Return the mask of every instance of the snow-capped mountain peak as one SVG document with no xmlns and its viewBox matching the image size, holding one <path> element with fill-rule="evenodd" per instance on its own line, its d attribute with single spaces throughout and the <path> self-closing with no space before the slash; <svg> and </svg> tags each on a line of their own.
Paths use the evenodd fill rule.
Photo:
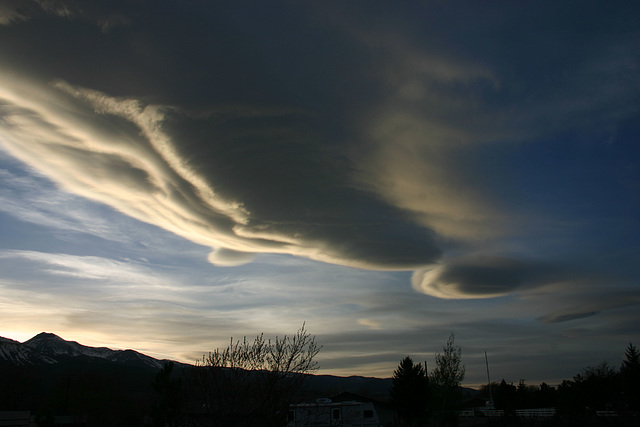
<svg viewBox="0 0 640 427">
<path fill-rule="evenodd" d="M 28 340 L 22 344 L 39 352 L 47 354 L 51 356 L 58 356 L 63 355 L 75 357 L 76 356 L 83 356 L 107 358 L 115 351 L 107 348 L 98 348 L 85 346 L 73 341 L 67 341 L 52 333 L 43 332 Z"/>
<path fill-rule="evenodd" d="M 104 347 L 95 347 L 85 346 L 75 341 L 67 341 L 52 333 L 42 332 L 23 343 L 0 337 L 0 359 L 18 365 L 26 365 L 44 363 L 57 363 L 62 359 L 84 357 L 102 359 L 121 364 L 133 364 L 156 368 L 161 368 L 164 362 L 145 355 L 132 350 L 114 350 Z"/>
</svg>

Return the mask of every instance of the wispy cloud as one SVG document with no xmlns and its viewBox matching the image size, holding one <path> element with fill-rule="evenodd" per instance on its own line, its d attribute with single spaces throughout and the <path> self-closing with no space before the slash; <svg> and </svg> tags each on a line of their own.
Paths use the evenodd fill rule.
<svg viewBox="0 0 640 427">
<path fill-rule="evenodd" d="M 28 14 L 24 12 L 23 6 L 25 1 L 15 0 L 3 0 L 0 4 L 0 25 L 8 25 L 29 19 Z"/>
<path fill-rule="evenodd" d="M 0 211 L 12 216 L 19 220 L 58 230 L 65 230 L 90 234 L 104 239 L 122 242 L 130 241 L 130 237 L 107 219 L 104 211 L 97 206 L 93 206 L 84 199 L 57 189 L 50 181 L 32 174 L 18 174 L 6 169 L 0 171 L 0 176 L 4 184 L 0 190 Z"/>
</svg>

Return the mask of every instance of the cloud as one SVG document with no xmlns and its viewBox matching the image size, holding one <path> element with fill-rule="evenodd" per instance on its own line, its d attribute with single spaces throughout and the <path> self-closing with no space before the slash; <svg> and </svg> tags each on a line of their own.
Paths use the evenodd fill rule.
<svg viewBox="0 0 640 427">
<path fill-rule="evenodd" d="M 124 232 L 112 221 L 114 216 L 83 198 L 60 191 L 46 178 L 30 171 L 19 171 L 13 172 L 8 169 L 0 169 L 0 178 L 4 184 L 0 190 L 0 212 L 4 212 L 18 220 L 54 230 L 53 234 L 67 231 L 71 231 L 81 234 L 89 234 L 103 239 L 125 243 L 132 243 L 131 232 Z M 5 160 L 4 153 L 0 152 L 0 161 Z"/>
<path fill-rule="evenodd" d="M 0 3 L 0 25 L 8 25 L 22 21 L 28 20 L 29 16 L 25 12 L 23 8 L 24 4 L 24 0 L 2 0 Z"/>
<path fill-rule="evenodd" d="M 410 211 L 417 222 L 450 239 L 467 242 L 475 240 L 490 242 L 540 226 L 531 221 L 552 222 L 546 206 L 531 206 L 526 211 L 517 203 L 510 203 L 508 196 L 519 177 L 514 164 L 527 162 L 508 155 L 522 147 L 541 146 L 540 139 L 579 128 L 591 132 L 637 114 L 638 83 L 631 77 L 639 63 L 630 54 L 637 48 L 637 41 L 624 37 L 618 42 L 595 43 L 589 38 L 584 42 L 583 24 L 569 17 L 574 10 L 563 10 L 562 15 L 572 30 L 558 46 L 554 37 L 528 37 L 529 32 L 513 29 L 513 16 L 520 16 L 524 10 L 494 8 L 489 12 L 493 25 L 482 25 L 473 16 L 481 11 L 468 4 L 465 10 L 445 19 L 436 18 L 443 11 L 429 9 L 429 26 L 402 10 L 395 13 L 388 11 L 391 23 L 403 22 L 403 31 L 374 19 L 358 20 L 355 15 L 346 15 L 356 23 L 343 26 L 371 52 L 371 63 L 364 73 L 380 95 L 361 108 L 357 121 L 366 152 L 361 158 L 360 185 L 378 193 L 389 203 Z M 535 24 L 548 20 L 539 10 L 528 10 L 527 27 L 536 34 L 547 31 L 549 27 Z M 478 39 L 461 42 L 456 35 L 470 30 Z M 444 47 L 437 42 L 445 33 L 453 45 Z M 504 33 L 496 27 L 509 32 L 512 45 L 504 43 Z M 624 10 L 616 10 L 611 15 L 623 21 Z M 595 19 L 587 12 L 585 20 Z M 619 74 L 620 78 L 605 77 Z"/>
<path fill-rule="evenodd" d="M 556 323 L 565 322 L 588 317 L 598 314 L 598 311 L 586 311 L 588 312 L 568 313 L 564 314 L 546 315 L 540 318 L 541 321 L 547 323 Z"/>
<path fill-rule="evenodd" d="M 559 295 L 565 294 L 574 296 L 570 298 L 558 298 L 559 304 L 547 304 L 544 309 L 547 313 L 537 318 L 540 322 L 551 324 L 574 321 L 597 315 L 601 315 L 605 312 L 617 311 L 640 304 L 640 293 L 631 289 L 628 283 L 622 282 L 609 289 L 604 289 L 598 286 L 599 280 L 587 287 L 585 281 L 567 285 L 555 293 Z M 535 294 L 531 297 L 536 298 Z"/>
<path fill-rule="evenodd" d="M 36 3 L 47 13 L 61 17 L 68 18 L 72 18 L 75 14 L 71 11 L 76 5 L 76 1 L 72 0 L 35 0 Z"/>
<path fill-rule="evenodd" d="M 637 332 L 638 154 L 638 6 L 620 2 L 600 5 L 551 4 L 411 2 L 250 2 L 185 2 L 60 0 L 56 2 L 0 2 L 0 324 L 34 334 L 47 329 L 87 344 L 127 346 L 190 361 L 236 337 L 293 332 L 304 319 L 324 347 L 318 359 L 326 373 L 390 376 L 404 354 L 431 363 L 452 331 L 461 346 L 470 384 L 485 381 L 484 350 L 498 378 L 554 381 L 571 377 L 579 367 L 616 358 Z"/>
<path fill-rule="evenodd" d="M 38 285 L 41 291 L 48 289 L 47 293 L 60 293 L 63 287 L 73 294 L 75 286 L 70 284 L 64 284 L 65 279 L 69 282 L 88 281 L 99 282 L 106 286 L 110 285 L 127 287 L 137 283 L 144 287 L 169 288 L 170 279 L 164 279 L 141 264 L 125 260 L 120 261 L 92 256 L 80 256 L 32 251 L 5 250 L 0 252 L 0 260 L 3 264 L 18 263 L 36 266 L 35 270 L 40 274 L 57 278 L 58 286 L 52 283 L 48 286 Z M 37 278 L 34 283 L 38 283 Z"/>
<path fill-rule="evenodd" d="M 415 271 L 412 278 L 412 285 L 415 290 L 424 294 L 447 299 L 457 299 L 492 298 L 506 295 L 519 290 L 559 280 L 567 274 L 559 269 L 538 263 L 529 262 L 513 258 L 490 255 L 478 255 L 461 257 L 456 259 L 444 260 L 442 264 L 434 268 L 426 268 Z"/>
<path fill-rule="evenodd" d="M 16 24 L 30 19 L 35 16 L 50 15 L 60 18 L 72 19 L 80 17 L 86 17 L 96 12 L 100 8 L 90 2 L 86 2 L 75 0 L 0 0 L 0 25 Z"/>
<path fill-rule="evenodd" d="M 251 262 L 255 258 L 255 254 L 244 252 L 240 252 L 227 249 L 221 248 L 210 253 L 208 259 L 212 264 L 222 266 L 236 266 L 244 264 Z"/>
<path fill-rule="evenodd" d="M 128 26 L 132 24 L 131 18 L 123 14 L 115 12 L 108 7 L 106 7 L 96 2 L 88 2 L 80 0 L 0 0 L 0 26 L 27 20 L 34 16 L 42 15 L 42 13 L 69 20 L 79 20 L 91 22 L 95 22 L 102 32 L 106 34 L 114 28 L 121 26 Z M 109 7 L 117 9 L 117 5 L 113 4 Z"/>
<path fill-rule="evenodd" d="M 551 158 L 536 140 L 556 132 L 568 132 L 600 116 L 606 125 L 636 114 L 633 41 L 616 42 L 613 36 L 601 44 L 589 38 L 571 51 L 580 61 L 566 60 L 565 49 L 546 38 L 531 39 L 513 25 L 512 16 L 525 16 L 519 9 L 492 9 L 492 27 L 479 24 L 475 5 L 458 12 L 454 20 L 447 10 L 375 7 L 362 11 L 336 4 L 323 13 L 311 6 L 258 6 L 254 13 L 242 14 L 233 7 L 197 5 L 186 8 L 170 3 L 157 4 L 153 18 L 143 20 L 148 2 L 122 3 L 109 10 L 94 2 L 40 2 L 39 12 L 53 23 L 44 38 L 33 25 L 11 25 L 16 43 L 0 43 L 4 71 L 0 78 L 0 112 L 2 143 L 10 153 L 48 176 L 67 191 L 86 197 L 211 249 L 210 263 L 233 267 L 250 261 L 259 253 L 288 254 L 339 265 L 378 270 L 415 270 L 414 287 L 425 294 L 446 297 L 490 298 L 528 289 L 542 283 L 526 255 L 473 259 L 473 253 L 506 253 L 515 240 L 527 238 L 533 247 L 551 232 L 539 225 L 557 220 L 549 206 L 566 199 L 554 182 L 533 186 L 539 179 L 519 145 L 543 151 L 542 158 Z M 533 31 L 547 17 L 533 9 L 534 22 L 525 24 Z M 582 34 L 580 25 L 568 20 L 572 37 Z M 623 78 L 602 85 L 614 68 Z M 570 214 L 580 214 L 576 195 Z M 513 44 L 494 39 L 508 34 Z M 561 146 L 568 151 L 575 147 L 562 140 Z M 551 201 L 539 204 L 539 193 Z M 622 11 L 615 9 L 614 18 L 622 19 Z M 264 20 L 262 12 L 277 19 Z"/>
<path fill-rule="evenodd" d="M 277 96 L 269 95 L 275 83 L 268 70 L 256 72 L 253 64 L 259 59 L 249 51 L 246 61 L 229 63 L 225 55 L 218 62 L 234 72 L 223 81 L 197 79 L 190 84 L 184 77 L 170 79 L 174 71 L 162 55 L 171 53 L 163 32 L 156 41 L 137 38 L 132 46 L 146 45 L 144 55 L 163 57 L 163 74 L 127 55 L 127 79 L 116 86 L 120 92 L 135 80 L 139 92 L 150 76 L 166 76 L 173 83 L 161 86 L 160 94 L 185 101 L 188 109 L 174 104 L 154 104 L 135 96 L 112 96 L 106 91 L 74 85 L 68 80 L 54 80 L 52 88 L 15 77 L 5 77 L 4 87 L 36 88 L 40 91 L 5 91 L 5 135 L 12 154 L 46 173 L 71 192 L 105 203 L 132 217 L 154 224 L 213 250 L 210 260 L 221 265 L 238 264 L 250 256 L 228 258 L 230 254 L 285 253 L 352 267 L 391 270 L 409 270 L 429 264 L 442 256 L 436 233 L 468 236 L 488 229 L 487 220 L 498 213 L 470 191 L 460 191 L 467 179 L 439 165 L 452 158 L 445 146 L 469 133 L 436 114 L 427 122 L 424 117 L 442 108 L 444 99 L 451 99 L 450 112 L 466 108 L 464 96 L 449 97 L 451 87 L 461 84 L 471 87 L 481 80 L 496 85 L 490 70 L 467 61 L 425 54 L 404 40 L 387 41 L 382 50 L 375 51 L 376 42 L 358 35 L 344 45 L 345 35 L 322 32 L 321 39 L 339 48 L 341 52 L 318 50 L 327 60 L 337 54 L 345 58 L 366 46 L 371 49 L 370 64 L 388 64 L 375 78 L 386 80 L 366 83 L 375 93 L 390 86 L 393 96 L 379 100 L 371 95 L 344 105 L 344 93 L 337 88 L 314 95 L 314 87 L 304 84 L 304 100 L 276 83 Z M 187 95 L 218 86 L 238 88 L 231 102 L 196 108 L 203 100 Z M 327 62 L 321 59 L 301 68 L 292 81 L 301 84 L 317 74 L 315 68 Z M 338 65 L 346 81 L 356 81 L 364 69 L 346 62 Z M 98 87 L 114 87 L 112 80 L 96 74 L 83 74 Z M 185 43 L 200 35 L 200 27 L 195 26 L 178 40 Z M 201 55 L 194 54 L 192 69 L 210 68 Z M 245 74 L 256 95 L 244 101 Z M 71 66 L 54 77 L 76 76 Z M 410 107 L 418 94 L 421 113 Z M 151 32 L 159 30 L 151 24 L 136 23 Z M 403 103 L 397 116 L 392 115 L 397 102 Z M 427 150 L 421 144 L 425 138 L 433 141 Z M 184 91 L 171 96 L 172 89 L 180 87 Z M 294 56 L 306 52 L 293 46 Z M 270 53 L 270 38 L 263 41 Z M 322 77 L 329 86 L 336 81 Z M 86 34 L 92 39 L 103 40 L 94 34 Z M 224 89 L 219 97 L 228 98 Z"/>
<path fill-rule="evenodd" d="M 363 330 L 356 322 L 363 289 L 387 285 L 389 273 L 367 272 L 290 257 L 290 265 L 284 269 L 280 263 L 281 257 L 263 256 L 250 265 L 234 269 L 219 269 L 203 262 L 195 268 L 176 268 L 171 258 L 153 263 L 130 260 L 29 251 L 0 251 L 0 322 L 7 325 L 17 321 L 35 334 L 45 328 L 54 329 L 64 337 L 87 337 L 87 343 L 161 352 L 171 352 L 173 357 L 190 363 L 214 348 L 227 346 L 229 337 L 254 336 L 262 332 L 270 336 L 294 332 L 302 320 L 306 321 L 310 331 L 317 334 L 330 330 Z"/>
<path fill-rule="evenodd" d="M 107 33 L 115 28 L 125 26 L 129 26 L 133 24 L 130 18 L 126 16 L 118 14 L 111 14 L 106 16 L 98 18 L 97 24 L 103 33 Z"/>
<path fill-rule="evenodd" d="M 423 46 L 393 30 L 373 30 L 365 25 L 352 25 L 347 27 L 364 47 L 372 52 L 370 70 L 364 71 L 383 95 L 371 100 L 358 111 L 357 120 L 363 151 L 359 162 L 360 170 L 355 178 L 360 186 L 378 194 L 390 204 L 410 212 L 416 222 L 444 236 L 463 240 L 490 237 L 503 234 L 508 227 L 507 219 L 475 174 L 471 153 L 480 150 L 483 146 L 511 136 L 502 124 L 504 117 L 501 111 L 485 107 L 483 100 L 490 94 L 497 94 L 500 88 L 500 81 L 491 68 L 481 63 L 448 54 L 429 44 Z"/>
<path fill-rule="evenodd" d="M 237 140 L 238 136 L 219 134 L 220 146 L 234 143 L 239 148 L 203 155 L 198 151 L 184 152 L 184 145 L 198 143 L 194 136 L 182 134 L 178 144 L 165 125 L 168 120 L 190 120 L 174 107 L 142 104 L 138 99 L 110 97 L 98 91 L 81 88 L 59 81 L 34 93 L 36 85 L 5 76 L 3 95 L 3 140 L 6 148 L 15 156 L 51 176 L 67 190 L 109 205 L 135 218 L 161 227 L 199 244 L 212 247 L 215 251 L 209 259 L 221 265 L 235 265 L 252 259 L 246 254 L 255 252 L 289 253 L 331 263 L 377 269 L 406 269 L 430 262 L 440 254 L 429 231 L 405 221 L 397 221 L 401 213 L 356 190 L 331 186 L 332 177 L 328 176 L 326 181 L 310 172 L 319 172 L 325 166 L 322 157 L 309 157 L 300 141 L 289 141 L 286 134 L 272 135 L 270 131 L 251 128 L 264 117 L 245 118 L 242 133 L 249 133 L 249 141 Z M 281 144 L 302 150 L 302 157 L 286 150 L 281 153 L 261 144 L 264 138 L 278 138 Z M 7 89 L 10 83 L 16 88 L 29 86 L 30 90 Z"/>
<path fill-rule="evenodd" d="M 372 330 L 381 330 L 383 329 L 382 324 L 381 322 L 375 319 L 363 318 L 357 320 L 357 323 L 363 326 L 365 326 Z"/>
</svg>

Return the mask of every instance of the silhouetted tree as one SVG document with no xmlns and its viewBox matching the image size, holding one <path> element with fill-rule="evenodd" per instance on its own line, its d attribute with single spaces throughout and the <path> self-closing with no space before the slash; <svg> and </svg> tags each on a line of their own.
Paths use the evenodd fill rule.
<svg viewBox="0 0 640 427">
<path fill-rule="evenodd" d="M 535 392 L 534 401 L 534 407 L 542 408 L 555 407 L 556 405 L 556 390 L 554 387 L 550 386 L 543 381 Z"/>
<path fill-rule="evenodd" d="M 613 409 L 615 402 L 618 398 L 618 388 L 616 382 L 617 377 L 616 372 L 607 362 L 603 362 L 595 367 L 588 367 L 583 369 L 582 373 L 574 377 L 575 382 L 583 389 L 586 402 L 588 408 L 602 410 Z"/>
<path fill-rule="evenodd" d="M 640 353 L 632 343 L 629 344 L 625 352 L 625 358 L 622 363 L 620 374 L 624 401 L 628 409 L 636 411 L 640 411 Z"/>
<path fill-rule="evenodd" d="M 595 367 L 589 367 L 585 368 L 570 381 L 565 380 L 559 387 L 559 406 L 562 411 L 574 414 L 590 413 L 599 410 L 609 410 L 616 409 L 620 400 L 620 391 L 617 382 L 618 375 L 616 371 L 611 368 L 607 362 L 603 362 Z"/>
<path fill-rule="evenodd" d="M 410 356 L 406 356 L 400 363 L 396 370 L 394 371 L 390 391 L 391 402 L 396 409 L 403 425 L 419 425 L 426 421 L 427 413 L 427 406 L 429 394 L 429 379 L 425 368 L 420 363 L 414 364 Z"/>
<path fill-rule="evenodd" d="M 596 366 L 585 368 L 571 380 L 564 380 L 559 386 L 555 393 L 559 418 L 563 424 L 578 425 L 615 425 L 626 426 L 637 425 L 637 418 L 640 407 L 638 392 L 640 381 L 640 352 L 629 342 L 620 370 L 616 371 L 605 361 Z M 608 423 L 596 413 L 603 410 L 616 411 L 618 416 L 610 420 L 614 423 Z"/>
<path fill-rule="evenodd" d="M 443 349 L 443 353 L 435 354 L 436 366 L 430 376 L 430 380 L 433 385 L 433 389 L 435 393 L 434 400 L 437 405 L 433 408 L 440 412 L 441 418 L 446 424 L 454 423 L 457 419 L 455 411 L 460 408 L 461 398 L 459 387 L 465 376 L 465 368 L 462 364 L 461 355 L 461 348 L 454 343 L 455 335 L 452 333 Z"/>
<path fill-rule="evenodd" d="M 631 373 L 637 373 L 640 369 L 640 354 L 636 348 L 631 342 L 629 344 L 625 352 L 625 360 L 623 360 L 620 372 L 624 374 Z"/>
<path fill-rule="evenodd" d="M 518 384 L 516 393 L 517 397 L 516 409 L 529 409 L 538 407 L 535 401 L 536 394 L 539 389 L 535 386 L 527 385 L 524 379 L 521 379 Z"/>
<path fill-rule="evenodd" d="M 504 410 L 507 415 L 515 415 L 515 409 L 550 408 L 556 406 L 556 389 L 543 382 L 538 386 L 527 385 L 522 379 L 517 387 L 510 383 L 508 385 L 504 379 L 499 383 L 491 382 L 491 393 L 494 399 L 494 405 L 495 409 Z M 482 385 L 481 390 L 486 398 L 490 396 L 486 385 Z"/>
<path fill-rule="evenodd" d="M 497 392 L 494 393 L 495 404 L 495 408 L 507 411 L 512 411 L 516 409 L 517 395 L 517 388 L 512 384 L 508 384 L 503 378 L 497 389 Z"/>
<path fill-rule="evenodd" d="M 262 334 L 256 337 L 252 343 L 245 338 L 241 341 L 231 339 L 229 347 L 222 349 L 217 349 L 203 358 L 191 372 L 189 376 L 190 401 L 195 405 L 193 411 L 207 413 L 214 424 L 223 426 L 280 425 L 286 421 L 289 403 L 304 383 L 306 376 L 317 369 L 317 364 L 314 360 L 320 349 L 315 340 L 315 336 L 310 335 L 303 326 L 292 336 L 276 337 L 274 341 L 266 340 Z"/>
<path fill-rule="evenodd" d="M 172 378 L 172 373 L 174 366 L 174 362 L 166 362 L 163 367 L 156 375 L 152 385 L 156 395 L 156 398 L 152 405 L 151 416 L 151 426 L 156 427 L 171 427 L 179 425 L 183 400 L 182 391 L 182 378 Z"/>
</svg>

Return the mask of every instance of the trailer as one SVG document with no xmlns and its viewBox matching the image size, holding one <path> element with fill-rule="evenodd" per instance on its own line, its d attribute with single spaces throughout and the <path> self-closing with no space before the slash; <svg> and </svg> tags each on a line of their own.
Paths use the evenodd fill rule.
<svg viewBox="0 0 640 427">
<path fill-rule="evenodd" d="M 289 410 L 287 427 L 380 427 L 380 421 L 374 406 L 372 402 L 357 402 L 353 401 L 343 402 L 332 402 L 329 398 L 318 399 L 315 403 L 307 403 L 291 405 Z"/>
</svg>

